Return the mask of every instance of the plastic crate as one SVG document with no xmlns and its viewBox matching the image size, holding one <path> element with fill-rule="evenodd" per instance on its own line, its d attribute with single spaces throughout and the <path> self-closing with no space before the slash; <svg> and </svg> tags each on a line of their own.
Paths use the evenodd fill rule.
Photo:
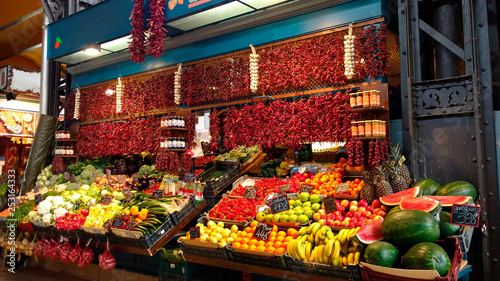
<svg viewBox="0 0 500 281">
<path fill-rule="evenodd" d="M 447 252 L 451 259 L 451 268 L 448 272 L 446 276 L 440 277 L 435 278 L 434 281 L 450 281 L 457 280 L 459 275 L 461 263 L 464 255 L 460 251 L 460 246 L 457 237 L 447 237 L 445 241 L 442 240 L 435 242 L 439 245 Z M 399 276 L 386 273 L 377 272 L 361 264 L 360 267 L 362 276 L 364 281 L 420 281 L 424 279 L 419 279 Z M 403 274 L 406 276 L 408 274 Z"/>
<path fill-rule="evenodd" d="M 365 280 L 364 278 L 362 279 L 360 271 L 359 266 L 355 265 L 350 265 L 343 267 L 325 264 L 316 263 L 312 262 L 307 262 L 295 259 L 291 256 L 285 254 L 286 265 L 287 263 L 288 270 L 299 273 L 307 274 L 311 275 L 324 276 L 335 278 L 348 280 Z"/>
<path fill-rule="evenodd" d="M 208 242 L 202 242 L 194 240 L 180 239 L 179 238 L 178 242 L 184 254 L 194 255 L 199 257 L 203 257 L 212 259 L 229 260 L 228 253 L 226 247 L 221 247 L 217 244 Z"/>
<path fill-rule="evenodd" d="M 131 238 L 127 237 L 119 236 L 115 234 L 110 234 L 110 243 L 119 245 L 123 245 L 131 247 L 140 248 L 144 248 L 149 249 L 154 245 L 172 229 L 175 225 L 172 218 L 167 215 L 165 223 L 160 226 L 154 233 L 145 235 L 138 238 Z"/>
<path fill-rule="evenodd" d="M 57 235 L 59 234 L 58 230 L 54 227 L 50 225 L 46 225 L 42 223 L 30 223 L 32 227 L 34 232 L 46 233 L 50 234 Z"/>
<path fill-rule="evenodd" d="M 194 196 L 191 196 L 188 203 L 179 211 L 175 211 L 175 212 L 171 214 L 174 224 L 177 224 L 182 221 L 187 217 L 188 217 L 191 212 L 196 209 L 196 202 Z"/>
<path fill-rule="evenodd" d="M 223 221 L 224 223 L 224 227 L 229 229 L 234 225 L 236 225 L 240 231 L 241 230 L 242 230 L 250 224 L 251 223 L 246 221 L 244 222 L 233 221 L 225 220 L 211 220 L 217 223 L 219 221 Z M 204 217 L 200 217 L 197 221 L 197 223 L 200 223 L 206 226 L 207 224 L 211 219 L 206 216 L 202 216 Z"/>
<path fill-rule="evenodd" d="M 249 250 L 240 249 L 236 251 L 228 245 L 228 256 L 230 260 L 235 262 L 253 265 L 262 266 L 286 270 L 287 268 L 286 262 L 283 255 L 278 255 L 270 253 L 253 251 Z"/>
<path fill-rule="evenodd" d="M 206 186 L 203 193 L 205 197 L 205 195 L 212 196 L 222 189 L 227 185 L 232 182 L 240 175 L 241 171 L 241 165 L 223 164 L 217 161 L 212 167 L 199 174 L 198 178 L 200 182 L 205 182 Z M 212 176 L 216 171 L 220 171 L 223 175 L 217 180 L 210 180 Z"/>
<path fill-rule="evenodd" d="M 98 241 L 107 241 L 107 239 L 110 239 L 110 234 L 105 230 L 103 230 L 105 231 L 100 233 L 91 231 L 93 229 L 91 228 L 80 228 L 79 230 L 79 234 L 78 234 L 81 239 L 88 240 L 93 239 L 91 240 Z"/>
<path fill-rule="evenodd" d="M 204 196 L 204 200 L 206 201 L 208 210 L 209 209 L 212 209 L 222 198 L 222 194 L 218 194 L 220 195 L 210 196 Z"/>
<path fill-rule="evenodd" d="M 451 237 L 455 237 L 458 239 L 460 247 L 462 253 L 466 253 L 469 251 L 472 239 L 472 237 L 474 229 L 473 227 L 468 227 L 462 226 L 458 235 L 454 235 Z"/>
</svg>

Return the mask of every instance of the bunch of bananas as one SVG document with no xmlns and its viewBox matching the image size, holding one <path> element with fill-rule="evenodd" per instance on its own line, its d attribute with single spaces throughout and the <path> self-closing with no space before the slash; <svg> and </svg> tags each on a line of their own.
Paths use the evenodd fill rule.
<svg viewBox="0 0 500 281">
<path fill-rule="evenodd" d="M 329 226 L 324 226 L 322 223 L 316 222 L 307 227 L 304 227 L 299 230 L 299 236 L 288 244 L 287 249 L 288 254 L 298 260 L 327 264 L 338 266 L 354 265 L 358 263 L 363 249 L 363 246 L 354 239 L 352 239 L 353 235 L 360 228 L 346 229 L 342 229 L 336 236 Z"/>
</svg>

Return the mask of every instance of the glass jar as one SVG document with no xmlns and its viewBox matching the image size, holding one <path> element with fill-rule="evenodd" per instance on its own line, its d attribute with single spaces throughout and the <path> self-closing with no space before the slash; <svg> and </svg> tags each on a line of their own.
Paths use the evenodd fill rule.
<svg viewBox="0 0 500 281">
<path fill-rule="evenodd" d="M 183 117 L 181 117 L 181 126 L 182 128 L 186 127 L 185 122 L 185 118 Z"/>
<path fill-rule="evenodd" d="M 358 137 L 365 137 L 365 125 L 364 127 L 365 121 L 359 121 L 358 124 Z"/>
<path fill-rule="evenodd" d="M 382 126 L 381 131 L 381 135 L 382 137 L 386 137 L 386 121 L 381 121 L 381 125 L 382 123 L 381 128 Z"/>
<path fill-rule="evenodd" d="M 380 106 L 379 97 L 379 91 L 375 90 L 372 90 L 370 93 L 370 105 L 371 107 Z"/>
<path fill-rule="evenodd" d="M 172 125 L 173 121 L 171 116 L 170 115 L 167 119 L 166 126 L 170 128 L 171 126 L 172 128 Z"/>
<path fill-rule="evenodd" d="M 160 140 L 160 147 L 161 149 L 165 149 L 165 143 L 163 138 L 161 139 Z"/>
<path fill-rule="evenodd" d="M 69 130 L 66 135 L 67 140 L 68 139 L 71 139 L 71 136 Z"/>
<path fill-rule="evenodd" d="M 373 136 L 372 131 L 372 121 L 369 120 L 364 122 L 365 132 L 365 137 L 371 137 Z"/>
<path fill-rule="evenodd" d="M 350 96 L 350 104 L 351 108 L 355 108 L 357 107 L 356 98 L 356 93 L 351 93 Z"/>
<path fill-rule="evenodd" d="M 357 92 L 356 95 L 356 108 L 362 108 L 363 106 L 363 92 Z"/>
<path fill-rule="evenodd" d="M 370 91 L 364 91 L 363 94 L 363 108 L 371 107 L 370 106 Z"/>
<path fill-rule="evenodd" d="M 352 121 L 351 124 L 351 136 L 354 137 L 358 137 L 358 122 L 356 121 Z"/>
<path fill-rule="evenodd" d="M 172 138 L 168 138 L 167 141 L 166 149 L 167 147 L 167 149 L 171 149 L 173 145 L 172 140 Z"/>
</svg>

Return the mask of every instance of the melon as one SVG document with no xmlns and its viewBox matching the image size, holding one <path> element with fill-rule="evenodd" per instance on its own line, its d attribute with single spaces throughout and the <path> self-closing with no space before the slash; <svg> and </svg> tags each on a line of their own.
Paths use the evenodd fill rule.
<svg viewBox="0 0 500 281">
<path fill-rule="evenodd" d="M 385 267 L 393 267 L 399 264 L 398 263 L 399 251 L 391 244 L 387 242 L 381 241 L 377 241 L 372 243 L 366 247 L 364 254 L 364 258 L 366 262 L 372 264 Z"/>
<path fill-rule="evenodd" d="M 452 207 L 454 203 L 455 204 L 463 204 L 472 203 L 472 197 L 468 196 L 424 196 L 424 198 L 427 198 L 432 199 L 437 201 L 444 207 Z"/>
<path fill-rule="evenodd" d="M 425 198 L 413 197 L 404 196 L 401 201 L 400 206 L 401 210 L 420 210 L 431 214 L 432 215 L 436 215 L 441 209 L 441 204 L 437 201 L 429 198 Z"/>
<path fill-rule="evenodd" d="M 440 219 L 439 223 L 441 236 L 443 237 L 455 235 L 459 230 L 461 226 L 457 225 L 451 224 L 451 213 L 445 211 L 441 211 L 439 214 Z"/>
<path fill-rule="evenodd" d="M 383 219 L 379 219 L 365 225 L 359 229 L 356 233 L 356 237 L 357 237 L 359 241 L 365 244 L 370 244 L 374 242 L 379 241 L 383 239 L 383 237 L 381 233 L 381 229 L 383 221 Z"/>
<path fill-rule="evenodd" d="M 424 195 L 435 195 L 437 191 L 441 188 L 441 185 L 434 180 L 430 179 L 424 179 L 419 181 L 412 187 L 417 187 L 417 186 L 421 188 L 423 196 Z"/>
<path fill-rule="evenodd" d="M 394 207 L 387 213 L 387 216 L 390 215 L 390 214 L 401 210 L 400 206 L 399 205 Z"/>
<path fill-rule="evenodd" d="M 477 196 L 477 192 L 474 186 L 468 182 L 464 181 L 455 181 L 444 186 L 436 192 L 436 195 L 441 196 L 468 196 L 472 197 L 472 200 L 475 201 Z"/>
<path fill-rule="evenodd" d="M 421 196 L 421 188 L 417 186 L 418 187 L 414 187 L 392 194 L 387 196 L 381 197 L 380 198 L 381 203 L 388 206 L 395 206 L 400 204 L 402 197 L 407 196 L 413 197 L 417 197 Z"/>
<path fill-rule="evenodd" d="M 440 231 L 439 224 L 435 218 L 431 214 L 418 210 L 401 210 L 388 215 L 383 222 L 381 231 L 384 241 L 397 245 L 409 245 L 424 242 L 434 242 L 440 237 Z"/>
<path fill-rule="evenodd" d="M 444 249 L 440 246 L 434 243 L 422 242 L 424 243 L 419 243 L 413 246 L 407 251 L 403 257 L 403 267 L 407 269 L 428 270 L 436 270 L 440 276 L 446 275 L 448 271 L 451 267 L 451 262 L 450 258 Z"/>
</svg>

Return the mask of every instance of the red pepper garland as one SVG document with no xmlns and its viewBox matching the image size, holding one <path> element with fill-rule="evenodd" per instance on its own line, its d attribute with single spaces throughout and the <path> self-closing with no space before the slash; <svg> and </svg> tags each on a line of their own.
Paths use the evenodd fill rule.
<svg viewBox="0 0 500 281">
<path fill-rule="evenodd" d="M 211 136 L 210 145 L 210 149 L 213 151 L 219 151 L 220 130 L 220 121 L 218 116 L 219 112 L 217 109 L 213 109 L 212 113 L 210 116 L 210 138 Z"/>
<path fill-rule="evenodd" d="M 185 137 L 186 147 L 187 149 L 191 149 L 195 147 L 196 146 L 195 139 L 195 133 L 196 135 L 195 128 L 195 115 L 193 114 L 188 114 L 186 118 L 185 119 L 185 126 L 188 130 Z"/>
<path fill-rule="evenodd" d="M 347 152 L 348 156 L 348 165 L 351 166 L 361 166 L 363 165 L 365 161 L 365 157 L 363 147 L 363 142 L 361 141 L 350 141 L 347 146 L 348 150 Z"/>
<path fill-rule="evenodd" d="M 71 94 L 65 99 L 65 113 L 64 120 L 69 123 L 73 121 L 74 120 L 74 116 L 75 98 L 75 93 Z"/>
<path fill-rule="evenodd" d="M 169 172 L 173 173 L 178 172 L 180 162 L 177 153 L 174 152 L 162 150 L 158 152 L 156 159 L 156 167 L 158 171 Z"/>
<path fill-rule="evenodd" d="M 116 100 L 116 96 L 114 94 L 109 96 L 105 94 L 107 89 L 114 89 L 114 86 L 108 85 L 98 85 L 96 86 L 89 87 L 81 90 L 80 99 L 80 121 L 84 121 L 93 120 L 103 119 L 115 115 Z"/>
<path fill-rule="evenodd" d="M 136 63 L 140 63 L 144 62 L 144 58 L 146 53 L 146 49 L 145 42 L 146 41 L 144 28 L 145 24 L 144 19 L 144 0 L 133 0 L 134 4 L 131 14 L 130 19 L 132 19 L 131 23 L 132 27 L 131 35 L 133 40 L 129 44 L 129 53 L 132 53 L 131 59 Z"/>
<path fill-rule="evenodd" d="M 147 41 L 148 41 L 149 47 L 148 54 L 156 58 L 160 56 L 163 50 L 163 40 L 166 36 L 165 34 L 166 30 L 163 26 L 164 16 L 164 11 L 166 3 L 166 0 L 151 0 L 149 5 L 151 18 L 148 21 L 149 30 L 150 35 Z"/>
<path fill-rule="evenodd" d="M 61 157 L 54 157 L 53 161 L 52 162 L 52 169 L 51 167 L 52 172 L 57 173 L 61 173 L 65 171 L 66 169 L 63 158 Z"/>
<path fill-rule="evenodd" d="M 386 45 L 386 25 L 382 24 L 379 28 L 373 25 L 363 30 L 361 34 L 356 37 L 355 42 L 355 51 L 356 49 L 355 57 L 357 62 L 355 66 L 357 77 L 363 79 L 367 76 L 372 79 L 382 76 L 386 76 L 389 68 L 388 63 L 388 58 L 389 56 Z"/>
</svg>

